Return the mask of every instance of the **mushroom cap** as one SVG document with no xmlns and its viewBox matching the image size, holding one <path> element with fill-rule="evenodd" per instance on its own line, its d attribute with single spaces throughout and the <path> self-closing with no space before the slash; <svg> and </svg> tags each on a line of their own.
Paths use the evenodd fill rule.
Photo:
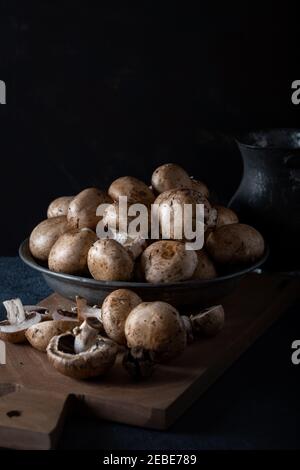
<svg viewBox="0 0 300 470">
<path fill-rule="evenodd" d="M 139 235 L 134 238 L 129 235 L 128 233 L 116 231 L 117 232 L 111 232 L 113 236 L 113 238 L 112 239 L 116 241 L 122 245 L 130 254 L 134 260 L 137 259 L 146 248 L 147 246 L 147 241 L 143 237 Z"/>
<path fill-rule="evenodd" d="M 210 195 L 208 187 L 201 181 L 195 179 L 191 177 L 190 180 L 190 184 L 189 188 L 196 191 L 200 192 L 204 197 L 209 198 L 209 194 Z"/>
<path fill-rule="evenodd" d="M 177 188 L 190 188 L 191 184 L 190 178 L 188 174 L 183 168 L 176 164 L 172 163 L 168 163 L 158 167 L 153 173 L 151 180 L 151 184 L 157 193 L 162 193 L 169 190 Z"/>
<path fill-rule="evenodd" d="M 26 337 L 25 335 L 27 330 L 34 325 L 41 322 L 42 318 L 40 313 L 33 312 L 26 315 L 26 319 L 18 324 L 11 324 L 8 320 L 0 321 L 0 340 L 12 343 L 21 343 L 26 341 Z"/>
<path fill-rule="evenodd" d="M 90 229 L 75 229 L 60 236 L 52 247 L 49 255 L 48 264 L 51 271 L 69 274 L 83 274 L 88 271 L 87 262 L 88 251 L 97 239 L 97 235 Z"/>
<path fill-rule="evenodd" d="M 209 257 L 205 251 L 206 250 L 202 249 L 196 251 L 197 256 L 198 260 L 197 266 L 195 270 L 193 275 L 193 279 L 199 279 L 204 280 L 213 279 L 217 277 L 217 272 L 213 262 Z"/>
<path fill-rule="evenodd" d="M 126 176 L 116 179 L 110 186 L 108 192 L 109 196 L 115 201 L 117 202 L 120 196 L 127 196 L 127 201 L 129 205 L 137 203 L 143 204 L 147 206 L 151 205 L 154 201 L 155 197 L 153 193 L 149 187 L 145 183 L 138 179 L 134 177 L 130 176 Z"/>
<path fill-rule="evenodd" d="M 196 211 L 197 205 L 202 204 L 204 207 L 204 230 L 210 227 L 214 227 L 217 220 L 217 211 L 211 205 L 207 198 L 198 191 L 185 188 L 181 189 L 170 190 L 160 194 L 155 200 L 155 204 L 159 205 L 158 212 L 160 225 L 163 234 L 166 223 L 170 223 L 170 238 L 175 238 L 177 232 L 175 228 L 179 227 L 183 228 L 184 224 L 184 206 L 187 204 L 192 207 L 192 228 L 195 229 L 197 220 L 197 213 Z M 181 219 L 176 210 L 177 205 L 182 211 Z"/>
<path fill-rule="evenodd" d="M 237 214 L 231 209 L 220 205 L 214 205 L 214 206 L 217 211 L 217 222 L 216 227 L 219 227 L 223 225 L 238 223 L 239 221 Z"/>
<path fill-rule="evenodd" d="M 35 324 L 28 328 L 25 335 L 30 344 L 36 349 L 40 351 L 45 352 L 50 341 L 53 337 L 59 335 L 68 331 L 70 331 L 78 325 L 78 322 L 73 320 L 55 320 L 51 321 L 47 321 L 37 324 Z"/>
<path fill-rule="evenodd" d="M 225 321 L 225 317 L 224 310 L 222 305 L 216 305 L 203 310 L 199 314 L 190 316 L 190 320 L 192 324 L 193 334 L 211 337 L 217 335 L 224 326 Z"/>
<path fill-rule="evenodd" d="M 76 196 L 73 199 L 69 205 L 67 219 L 71 228 L 81 229 L 79 228 L 89 228 L 95 230 L 98 223 L 101 217 L 96 215 L 97 208 L 101 204 L 110 204 L 112 201 L 106 192 L 92 187 L 93 188 L 88 188 L 82 191 Z"/>
<path fill-rule="evenodd" d="M 98 320 L 100 322 L 102 322 L 102 312 L 100 308 L 96 305 L 92 307 L 88 305 L 87 300 L 79 296 L 76 296 L 76 308 L 78 321 L 81 323 L 85 321 L 88 318 L 94 318 Z"/>
<path fill-rule="evenodd" d="M 142 299 L 133 291 L 126 289 L 117 289 L 106 297 L 102 305 L 102 322 L 107 336 L 119 344 L 126 344 L 126 340 L 124 328 L 125 328 L 125 322 L 130 312 L 138 305 L 142 302 Z"/>
<path fill-rule="evenodd" d="M 116 281 L 121 280 L 126 281 L 130 279 L 133 272 L 134 262 L 132 257 L 122 245 L 114 240 L 110 239 L 102 239 L 95 242 L 88 252 L 88 267 L 90 272 L 94 279 L 108 281 Z"/>
<path fill-rule="evenodd" d="M 72 200 L 73 200 L 74 196 L 64 196 L 57 198 L 50 203 L 47 210 L 47 218 L 50 218 L 60 216 L 67 216 L 69 205 Z"/>
<path fill-rule="evenodd" d="M 185 249 L 185 245 L 179 241 L 169 240 L 162 240 L 153 243 L 141 254 L 141 265 L 146 281 L 153 283 L 166 282 L 175 282 L 187 280 L 192 277 L 197 266 L 198 260 L 195 251 Z"/>
<path fill-rule="evenodd" d="M 206 243 L 206 247 L 209 254 L 215 262 L 222 264 L 241 264 L 254 262 L 260 259 L 263 255 L 265 248 L 264 240 L 261 234 L 251 226 L 243 224 L 231 224 L 229 225 L 224 225 L 218 228 L 213 232 L 209 236 Z"/>
<path fill-rule="evenodd" d="M 31 254 L 36 258 L 42 261 L 47 261 L 51 248 L 60 236 L 69 230 L 66 216 L 59 216 L 47 219 L 38 224 L 33 230 L 30 236 L 29 242 L 29 246 Z"/>
<path fill-rule="evenodd" d="M 75 336 L 71 333 L 65 333 L 51 339 L 47 348 L 47 355 L 50 362 L 56 370 L 65 375 L 77 379 L 86 379 L 92 377 L 100 376 L 104 374 L 114 365 L 118 351 L 117 345 L 112 341 L 108 339 L 100 337 L 96 340 L 95 344 L 85 351 L 78 354 L 74 354 L 74 344 Z"/>
<path fill-rule="evenodd" d="M 184 351 L 187 342 L 186 331 L 178 311 L 168 303 L 159 301 L 153 302 L 145 302 L 141 303 L 130 312 L 125 323 L 125 332 L 128 348 L 142 348 L 151 352 L 157 362 L 162 362 L 173 358 L 179 355 Z"/>
</svg>

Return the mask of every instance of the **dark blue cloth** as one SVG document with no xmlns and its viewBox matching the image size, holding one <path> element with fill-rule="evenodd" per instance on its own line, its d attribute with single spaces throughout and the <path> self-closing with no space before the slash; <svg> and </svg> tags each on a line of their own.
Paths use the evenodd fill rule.
<svg viewBox="0 0 300 470">
<path fill-rule="evenodd" d="M 76 415 L 68 416 L 59 444 L 60 449 L 169 449 L 173 450 L 192 449 L 227 449 L 300 448 L 300 366 L 293 366 L 291 360 L 291 344 L 296 339 L 300 339 L 300 305 L 295 305 L 226 372 L 198 401 L 194 406 L 167 431 L 162 432 L 141 429 L 114 423 L 100 421 L 95 418 Z M 34 303 L 46 296 L 50 292 L 40 275 L 26 267 L 16 258 L 0 258 L 0 274 L 1 300 L 19 296 L 24 303 Z"/>
</svg>

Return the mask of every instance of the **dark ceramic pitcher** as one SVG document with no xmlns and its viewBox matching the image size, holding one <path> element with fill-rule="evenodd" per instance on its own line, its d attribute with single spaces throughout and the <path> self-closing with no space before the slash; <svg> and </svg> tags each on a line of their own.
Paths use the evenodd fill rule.
<svg viewBox="0 0 300 470">
<path fill-rule="evenodd" d="M 230 202 L 229 206 L 237 211 L 242 222 L 251 224 L 262 232 L 271 250 L 270 265 L 274 269 L 300 270 L 300 136 L 300 129 L 274 129 L 267 131 L 252 132 L 239 136 L 238 143 L 243 159 L 244 169 L 242 181 L 237 191 Z"/>
</svg>

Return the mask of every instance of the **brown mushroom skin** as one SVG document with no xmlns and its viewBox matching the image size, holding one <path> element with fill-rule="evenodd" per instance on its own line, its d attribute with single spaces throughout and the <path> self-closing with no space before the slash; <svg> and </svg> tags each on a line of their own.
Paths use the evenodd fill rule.
<svg viewBox="0 0 300 470">
<path fill-rule="evenodd" d="M 13 332 L 6 332 L 0 331 L 0 340 L 14 344 L 18 344 L 23 343 L 26 341 L 26 335 L 25 337 L 26 329 L 22 330 L 21 330 Z M 8 324 L 6 321 L 0 321 L 0 326 Z"/>
<path fill-rule="evenodd" d="M 221 227 L 219 226 L 237 223 L 239 223 L 239 220 L 237 215 L 233 210 L 223 206 L 219 205 L 214 205 L 214 206 L 217 211 L 217 222 L 216 227 Z"/>
<path fill-rule="evenodd" d="M 160 194 L 155 200 L 155 204 L 159 206 L 158 211 L 162 232 L 167 220 L 169 223 L 169 215 L 168 211 L 170 211 L 170 238 L 174 238 L 175 234 L 175 226 L 178 221 L 175 210 L 176 205 L 180 206 L 183 211 L 185 203 L 192 206 L 192 215 L 193 219 L 192 224 L 194 230 L 196 226 L 196 208 L 198 204 L 202 204 L 204 207 L 204 218 L 205 230 L 215 227 L 217 219 L 217 211 L 211 205 L 207 198 L 198 191 L 185 188 L 171 190 Z M 181 226 L 183 226 L 183 219 L 181 222 Z"/>
<path fill-rule="evenodd" d="M 36 349 L 40 351 L 45 352 L 50 341 L 53 337 L 59 335 L 68 331 L 70 331 L 78 325 L 78 321 L 72 320 L 54 320 L 52 321 L 46 321 L 32 326 L 26 331 L 25 335 L 30 344 Z"/>
<path fill-rule="evenodd" d="M 85 228 L 89 228 L 95 230 L 98 223 L 101 217 L 96 215 L 97 208 L 101 204 L 110 204 L 112 201 L 108 195 L 103 191 L 96 188 L 87 188 L 79 193 L 77 196 L 75 196 L 69 205 L 67 218 L 69 223 L 70 227 L 76 229 Z"/>
<path fill-rule="evenodd" d="M 132 257 L 124 247 L 113 239 L 102 239 L 95 242 L 88 252 L 88 267 L 90 272 L 94 279 L 98 280 L 113 281 L 126 281 L 131 279 L 133 273 L 134 261 Z"/>
<path fill-rule="evenodd" d="M 205 251 L 206 250 L 202 249 L 197 251 L 196 252 L 198 260 L 198 263 L 193 275 L 192 279 L 206 280 L 213 279 L 217 277 L 217 272 L 213 262 L 209 257 Z"/>
<path fill-rule="evenodd" d="M 105 338 L 100 338 L 97 340 L 98 344 L 98 349 L 93 352 L 91 351 L 95 346 L 80 354 L 74 354 L 73 348 L 74 344 L 74 335 L 71 333 L 64 333 L 64 334 L 53 337 L 50 341 L 47 348 L 47 356 L 49 361 L 58 372 L 75 379 L 86 379 L 92 377 L 102 376 L 114 365 L 118 351 L 117 345 L 110 340 Z"/>
<path fill-rule="evenodd" d="M 208 187 L 201 181 L 190 178 L 190 184 L 189 188 L 196 191 L 200 192 L 204 197 L 209 198 L 210 195 Z"/>
<path fill-rule="evenodd" d="M 187 342 L 186 332 L 182 321 L 178 312 L 175 308 L 166 302 L 157 301 L 155 302 L 144 302 L 140 304 L 130 312 L 125 323 L 125 332 L 128 348 L 141 348 L 150 352 L 156 362 L 162 362 L 170 360 L 179 355 L 185 350 Z"/>
<path fill-rule="evenodd" d="M 74 196 L 65 196 L 57 198 L 56 199 L 52 201 L 48 207 L 47 212 L 47 218 L 50 218 L 60 216 L 67 216 L 69 205 L 72 200 L 73 200 Z"/>
<path fill-rule="evenodd" d="M 58 216 L 43 221 L 35 227 L 30 236 L 29 242 L 29 246 L 31 254 L 37 259 L 43 261 L 47 261 L 50 251 L 52 247 L 59 237 L 69 230 L 67 219 L 65 216 Z"/>
<path fill-rule="evenodd" d="M 60 236 L 51 249 L 48 260 L 48 266 L 51 271 L 75 275 L 78 274 L 84 274 L 88 272 L 87 261 L 88 251 L 97 239 L 97 235 L 91 229 L 83 229 L 79 230 L 72 230 Z"/>
<path fill-rule="evenodd" d="M 110 338 L 118 344 L 126 345 L 126 340 L 124 328 L 125 328 L 125 322 L 131 310 L 141 303 L 142 299 L 137 294 L 130 290 L 126 289 L 117 289 L 106 297 L 102 305 L 102 315 L 101 317 L 106 334 Z"/>
<path fill-rule="evenodd" d="M 198 260 L 195 251 L 190 250 L 186 250 L 185 245 L 179 241 L 169 240 L 162 240 L 153 243 L 141 254 L 141 265 L 142 271 L 147 282 L 155 283 L 164 282 L 175 282 L 187 280 L 192 277 L 197 266 Z"/>
<path fill-rule="evenodd" d="M 108 192 L 109 196 L 115 201 L 118 202 L 120 196 L 126 196 L 127 198 L 128 205 L 139 203 L 144 205 L 149 206 L 155 201 L 155 197 L 152 191 L 145 183 L 138 179 L 134 177 L 130 176 L 126 176 L 116 179 L 110 186 Z"/>
<path fill-rule="evenodd" d="M 206 248 L 209 254 L 215 262 L 222 264 L 234 265 L 250 263 L 257 261 L 263 256 L 265 248 L 264 240 L 261 234 L 257 230 L 250 226 L 245 224 L 232 224 L 228 225 L 224 225 L 218 228 L 213 232 L 209 236 L 206 243 Z"/>
<path fill-rule="evenodd" d="M 183 168 L 176 164 L 172 163 L 168 163 L 158 167 L 153 173 L 151 180 L 151 184 L 155 191 L 159 194 L 172 189 L 183 188 L 189 188 L 191 185 L 191 181 L 189 176 L 187 172 Z"/>
</svg>

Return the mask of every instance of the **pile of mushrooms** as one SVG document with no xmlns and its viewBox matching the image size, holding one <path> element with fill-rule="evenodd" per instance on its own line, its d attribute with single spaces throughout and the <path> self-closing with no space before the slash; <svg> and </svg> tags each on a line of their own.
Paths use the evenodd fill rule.
<svg viewBox="0 0 300 470">
<path fill-rule="evenodd" d="M 101 376 L 111 369 L 116 361 L 118 354 L 122 354 L 122 365 L 133 378 L 143 378 L 151 376 L 156 364 L 173 360 L 184 352 L 188 344 L 197 339 L 215 336 L 224 327 L 224 311 L 221 305 L 215 306 L 190 316 L 182 315 L 171 304 L 161 301 L 145 302 L 133 291 L 126 289 L 118 289 L 109 294 L 104 301 L 101 307 L 88 305 L 85 299 L 77 297 L 76 306 L 70 311 L 58 310 L 51 313 L 42 307 L 36 306 L 24 307 L 19 298 L 4 302 L 7 312 L 7 320 L 0 323 L 0 339 L 10 342 L 17 343 L 28 341 L 32 347 L 47 354 L 48 360 L 58 372 L 76 379 L 84 379 Z"/>
<path fill-rule="evenodd" d="M 210 196 L 210 191 L 204 183 L 189 176 L 187 172 L 177 164 L 169 163 L 158 167 L 153 173 L 150 186 L 134 177 L 126 176 L 114 180 L 106 192 L 95 188 L 87 188 L 75 196 L 62 196 L 50 203 L 47 212 L 48 218 L 40 223 L 31 233 L 29 246 L 33 256 L 42 263 L 47 263 L 51 271 L 84 276 L 91 276 L 97 280 L 110 281 L 127 281 L 134 280 L 139 282 L 164 283 L 185 281 L 189 279 L 213 279 L 233 265 L 241 266 L 260 260 L 266 247 L 260 233 L 252 227 L 241 223 L 233 210 L 214 203 Z M 118 211 L 120 196 L 126 196 L 129 204 L 143 204 L 150 209 L 153 204 L 158 204 L 158 214 L 161 230 L 158 240 L 149 240 L 142 236 L 131 238 L 126 231 L 119 230 L 123 224 Z M 176 225 L 178 221 L 174 212 L 174 203 L 180 206 L 189 203 L 195 209 L 197 204 L 204 204 L 204 219 L 205 241 L 202 249 L 195 251 L 184 249 L 185 239 L 176 239 Z M 98 239 L 95 228 L 101 219 L 103 224 L 116 227 L 111 237 Z M 172 223 L 168 240 L 164 235 L 169 210 Z M 97 209 L 100 204 L 107 204 L 103 215 L 97 215 Z M 131 220 L 129 215 L 127 223 Z"/>
</svg>

